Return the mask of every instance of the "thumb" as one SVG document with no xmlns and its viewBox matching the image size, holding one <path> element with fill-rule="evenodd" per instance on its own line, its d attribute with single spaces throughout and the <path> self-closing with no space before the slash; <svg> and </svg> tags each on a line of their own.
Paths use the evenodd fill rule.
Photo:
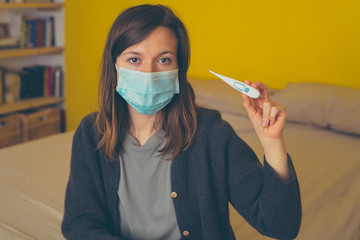
<svg viewBox="0 0 360 240">
<path fill-rule="evenodd" d="M 246 96 L 248 95 L 242 94 L 243 100 L 243 104 L 247 112 L 252 115 L 256 113 L 256 109 L 253 105 L 251 101 L 250 97 Z"/>
</svg>

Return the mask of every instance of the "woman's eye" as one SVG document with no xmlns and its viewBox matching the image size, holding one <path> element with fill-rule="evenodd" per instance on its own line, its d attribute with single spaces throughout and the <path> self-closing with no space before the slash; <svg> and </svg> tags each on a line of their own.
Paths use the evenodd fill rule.
<svg viewBox="0 0 360 240">
<path fill-rule="evenodd" d="M 168 63 L 172 60 L 169 58 L 160 58 L 159 61 L 161 63 Z"/>
<path fill-rule="evenodd" d="M 137 58 L 130 58 L 129 61 L 131 63 L 138 63 L 139 61 L 139 59 Z"/>
</svg>

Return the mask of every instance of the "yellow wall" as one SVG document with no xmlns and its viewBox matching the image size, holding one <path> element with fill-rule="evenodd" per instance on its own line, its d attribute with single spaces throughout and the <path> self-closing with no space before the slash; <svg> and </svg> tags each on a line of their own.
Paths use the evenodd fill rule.
<svg viewBox="0 0 360 240">
<path fill-rule="evenodd" d="M 192 53 L 191 66 L 189 72 L 189 77 L 213 78 L 205 69 L 209 69 L 241 80 L 262 81 L 271 87 L 282 88 L 289 82 L 311 81 L 360 88 L 360 2 L 356 0 L 322 0 L 318 1 L 308 0 L 277 0 L 273 1 L 265 0 L 252 1 L 238 0 L 178 0 L 156 1 L 124 0 L 75 0 L 67 0 L 65 4 L 66 40 L 66 85 L 67 127 L 69 131 L 75 129 L 84 115 L 97 109 L 97 96 L 100 61 L 107 33 L 116 16 L 125 8 L 142 3 L 160 3 L 170 6 L 184 22 L 188 29 L 191 41 Z"/>
</svg>

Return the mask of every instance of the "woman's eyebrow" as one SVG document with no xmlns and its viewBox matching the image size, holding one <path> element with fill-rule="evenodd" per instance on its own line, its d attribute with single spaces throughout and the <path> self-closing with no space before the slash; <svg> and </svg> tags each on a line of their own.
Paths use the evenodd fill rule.
<svg viewBox="0 0 360 240">
<path fill-rule="evenodd" d="M 171 51 L 164 51 L 159 54 L 157 55 L 159 56 L 167 54 L 171 54 L 175 56 L 177 55 Z"/>
<path fill-rule="evenodd" d="M 143 55 L 142 53 L 135 51 L 128 51 L 130 52 L 126 52 L 122 55 L 130 55 L 128 54 L 135 55 L 139 55 L 137 56 Z M 177 55 L 173 52 L 171 51 L 164 51 L 156 55 L 159 56 L 167 54 L 171 54 L 175 56 Z"/>
<path fill-rule="evenodd" d="M 130 52 L 125 52 L 124 55 L 132 54 L 133 55 L 143 55 L 141 53 L 134 51 L 128 51 Z"/>
</svg>

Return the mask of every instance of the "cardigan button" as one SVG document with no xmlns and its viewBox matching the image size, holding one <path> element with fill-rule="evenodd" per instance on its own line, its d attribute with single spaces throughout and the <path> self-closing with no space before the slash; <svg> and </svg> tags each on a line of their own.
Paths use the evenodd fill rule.
<svg viewBox="0 0 360 240">
<path fill-rule="evenodd" d="M 189 231 L 183 231 L 183 235 L 186 236 L 190 235 L 189 234 Z"/>
<path fill-rule="evenodd" d="M 174 199 L 175 198 L 177 197 L 177 193 L 176 192 L 172 192 L 171 195 Z"/>
</svg>

